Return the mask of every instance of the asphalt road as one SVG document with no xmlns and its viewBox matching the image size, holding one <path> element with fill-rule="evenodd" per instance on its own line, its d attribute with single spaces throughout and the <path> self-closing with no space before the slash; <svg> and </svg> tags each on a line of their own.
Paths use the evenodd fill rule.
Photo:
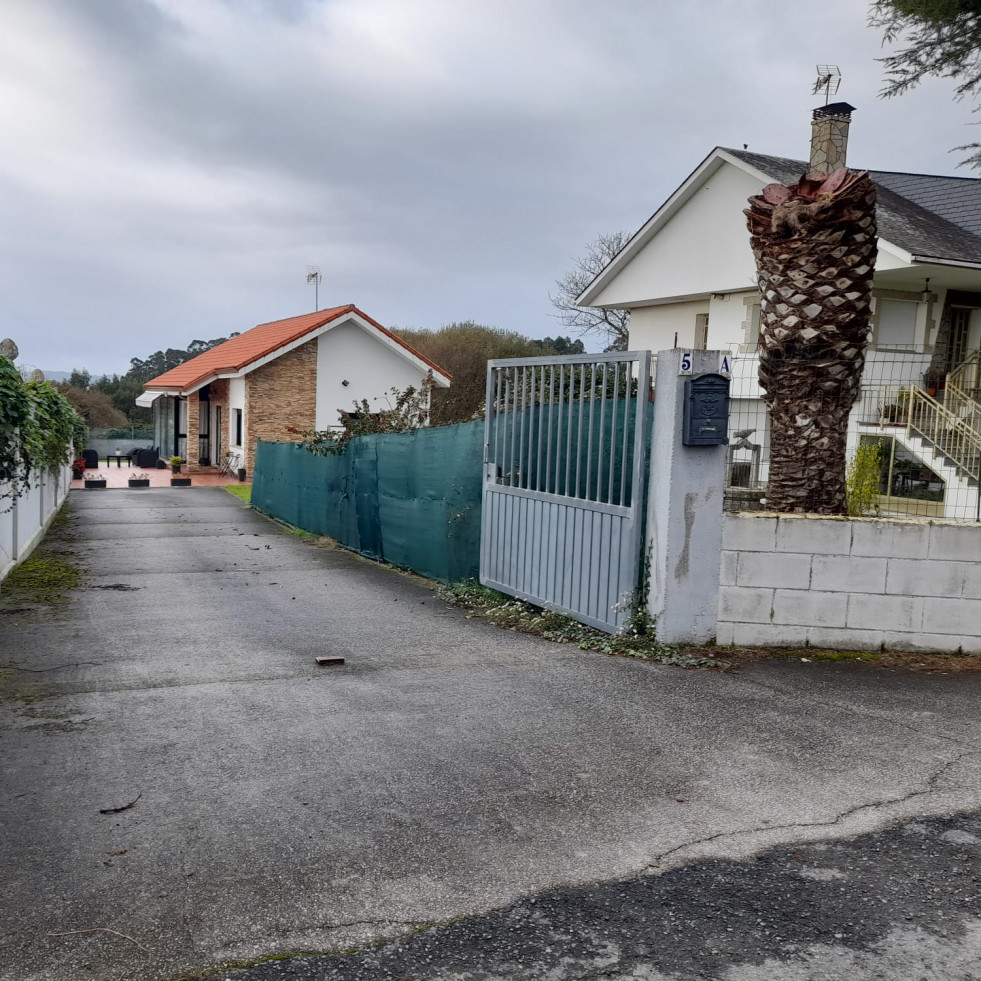
<svg viewBox="0 0 981 981">
<path fill-rule="evenodd" d="M 405 939 L 349 955 L 294 958 L 221 974 L 228 981 L 480 981 L 487 979 L 546 979 L 550 981 L 708 979 L 739 981 L 870 981 L 882 979 L 973 981 L 981 977 L 981 815 L 975 813 L 954 818 L 922 820 L 846 841 L 799 845 L 768 851 L 749 861 L 708 860 L 655 874 L 593 886 L 538 894 L 502 910 L 423 931 Z"/>
<path fill-rule="evenodd" d="M 711 892 L 716 867 L 738 886 L 740 860 L 786 845 L 839 840 L 915 819 L 981 808 L 978 676 L 912 676 L 849 665 L 767 663 L 732 674 L 683 671 L 590 653 L 491 628 L 442 603 L 425 584 L 338 550 L 316 548 L 248 510 L 220 488 L 72 493 L 73 518 L 51 535 L 49 548 L 83 564 L 83 581 L 64 604 L 33 606 L 0 601 L 0 823 L 4 872 L 0 901 L 0 977 L 5 981 L 157 981 L 276 955 L 363 947 L 441 923 L 435 937 L 501 915 L 534 928 L 531 897 L 558 897 L 591 883 L 660 890 L 687 873 Z M 634 969 L 591 926 L 581 976 L 605 970 L 610 977 L 686 976 L 668 963 Z M 326 653 L 345 656 L 343 668 L 317 668 L 314 657 Z M 956 961 L 960 921 L 950 926 L 947 955 Z M 897 921 L 900 933 L 920 926 L 916 911 Z M 533 931 L 525 951 L 537 958 Z M 514 956 L 498 945 L 502 965 Z"/>
</svg>

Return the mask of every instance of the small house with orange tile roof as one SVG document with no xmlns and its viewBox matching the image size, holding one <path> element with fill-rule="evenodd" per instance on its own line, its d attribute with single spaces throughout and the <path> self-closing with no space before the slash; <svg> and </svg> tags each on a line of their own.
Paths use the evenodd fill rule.
<svg viewBox="0 0 981 981">
<path fill-rule="evenodd" d="M 153 407 L 155 438 L 161 457 L 181 456 L 190 472 L 224 461 L 230 453 L 251 476 L 257 440 L 296 441 L 294 430 L 322 430 L 338 424 L 339 412 L 353 409 L 353 402 L 382 400 L 394 387 L 400 391 L 422 382 L 431 370 L 436 387 L 449 387 L 452 376 L 352 304 L 258 325 L 147 382 L 137 404 Z"/>
</svg>

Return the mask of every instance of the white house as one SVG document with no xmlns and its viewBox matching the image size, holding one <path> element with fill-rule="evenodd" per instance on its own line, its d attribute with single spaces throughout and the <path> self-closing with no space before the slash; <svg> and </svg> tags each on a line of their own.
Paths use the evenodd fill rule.
<svg viewBox="0 0 981 981">
<path fill-rule="evenodd" d="M 870 171 L 877 188 L 878 255 L 873 285 L 873 314 L 863 393 L 852 414 L 849 445 L 854 448 L 862 438 L 880 439 L 889 461 L 883 476 L 883 507 L 920 513 L 975 518 L 981 447 L 981 384 L 981 183 L 973 178 Z M 842 102 L 814 110 L 810 162 L 716 147 L 576 300 L 580 305 L 630 310 L 630 348 L 657 350 L 674 347 L 727 349 L 735 353 L 733 430 L 755 429 L 756 454 L 749 445 L 735 451 L 734 460 L 752 464 L 751 482 L 766 480 L 767 425 L 755 378 L 760 302 L 745 215 L 748 198 L 770 183 L 793 184 L 806 172 L 843 166 L 852 107 Z M 945 392 L 936 400 L 926 393 L 939 385 Z M 736 469 L 741 484 L 747 476 L 746 466 Z M 892 498 L 914 493 L 899 506 Z"/>
<path fill-rule="evenodd" d="M 383 400 L 394 387 L 400 391 L 420 384 L 431 371 L 436 387 L 449 387 L 452 376 L 352 304 L 256 326 L 147 382 L 137 404 L 153 406 L 156 441 L 161 456 L 181 455 L 191 471 L 218 462 L 229 452 L 251 474 L 257 440 L 296 440 L 295 430 L 323 430 L 338 424 L 339 412 L 353 410 L 355 402 Z"/>
</svg>

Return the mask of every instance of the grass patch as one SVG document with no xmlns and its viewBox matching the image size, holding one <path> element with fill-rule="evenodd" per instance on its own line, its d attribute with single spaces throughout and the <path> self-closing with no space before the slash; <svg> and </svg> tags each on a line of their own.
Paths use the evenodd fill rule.
<svg viewBox="0 0 981 981">
<path fill-rule="evenodd" d="M 240 484 L 234 484 L 224 485 L 224 489 L 229 493 L 246 503 L 250 503 L 252 486 L 251 484 L 238 483 Z"/>
<path fill-rule="evenodd" d="M 66 592 L 78 586 L 82 571 L 73 563 L 53 554 L 37 551 L 13 570 L 3 582 L 2 591 L 5 599 L 13 603 L 51 604 L 64 601 Z"/>
<path fill-rule="evenodd" d="M 583 650 L 590 650 L 612 655 L 632 657 L 680 667 L 727 667 L 725 659 L 711 652 L 689 653 L 677 647 L 657 642 L 655 626 L 642 617 L 631 617 L 627 631 L 612 635 L 580 623 L 564 615 L 503 594 L 480 584 L 473 579 L 459 583 L 438 587 L 438 593 L 444 600 L 469 611 L 468 618 L 479 617 L 500 627 L 538 636 L 557 643 L 572 644 Z"/>
</svg>

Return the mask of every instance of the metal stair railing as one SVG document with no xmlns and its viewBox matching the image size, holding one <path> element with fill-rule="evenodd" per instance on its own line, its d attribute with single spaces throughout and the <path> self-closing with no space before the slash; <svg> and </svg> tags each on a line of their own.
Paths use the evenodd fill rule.
<svg viewBox="0 0 981 981">
<path fill-rule="evenodd" d="M 981 391 L 981 350 L 974 350 L 967 355 L 966 359 L 948 372 L 946 381 L 947 389 L 952 388 L 978 402 Z"/>
<path fill-rule="evenodd" d="M 981 350 L 975 350 L 958 366 L 948 373 L 944 395 L 944 407 L 976 431 L 981 434 Z"/>
<path fill-rule="evenodd" d="M 981 432 L 967 421 L 920 389 L 910 385 L 908 403 L 907 436 L 918 436 L 930 443 L 938 454 L 943 455 L 966 477 L 981 481 Z"/>
</svg>

